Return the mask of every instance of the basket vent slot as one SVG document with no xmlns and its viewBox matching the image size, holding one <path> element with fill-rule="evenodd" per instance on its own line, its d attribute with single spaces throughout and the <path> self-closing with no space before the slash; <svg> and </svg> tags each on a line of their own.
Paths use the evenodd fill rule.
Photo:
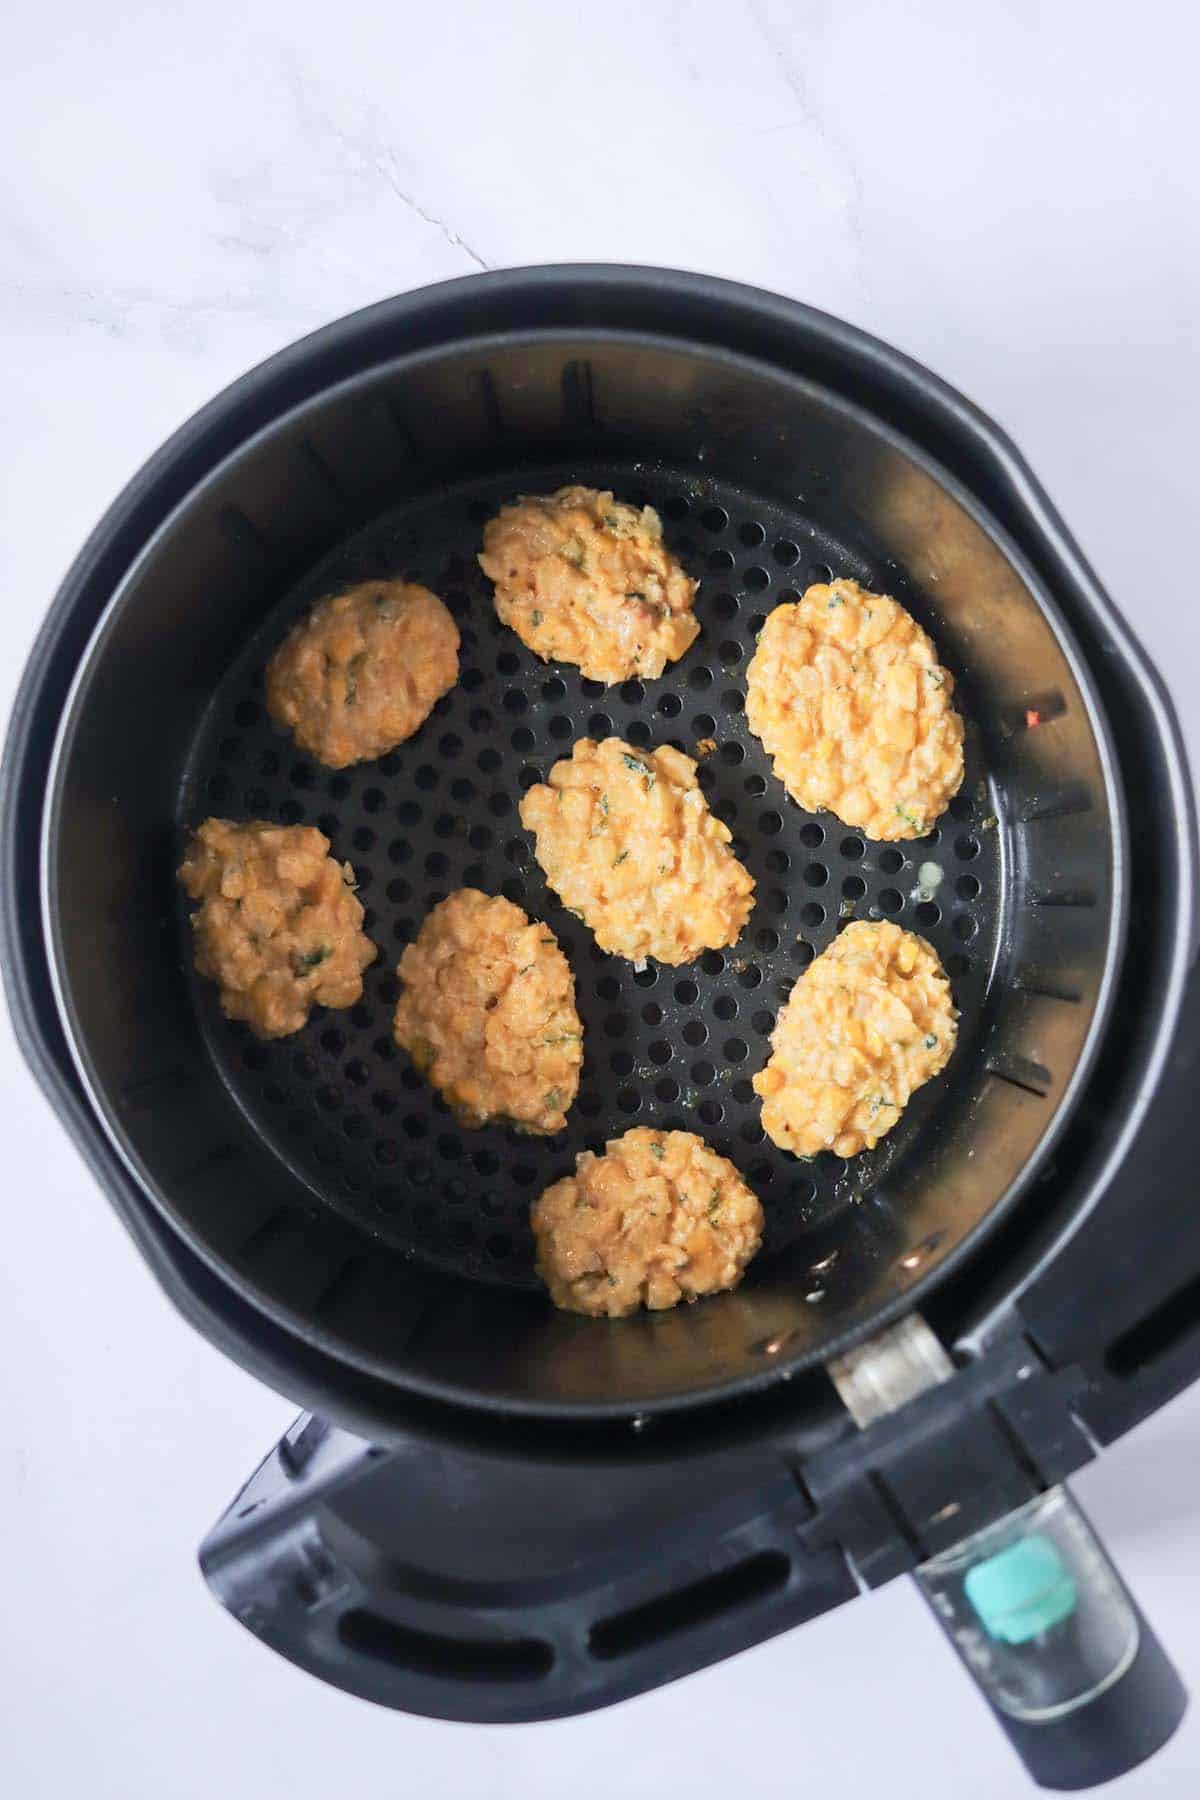
<svg viewBox="0 0 1200 1800">
<path fill-rule="evenodd" d="M 1128 1379 L 1170 1352 L 1187 1337 L 1200 1330 L 1200 1275 L 1171 1294 L 1156 1308 L 1116 1339 L 1105 1354 L 1106 1367 L 1119 1378 Z"/>
<path fill-rule="evenodd" d="M 459 1639 L 414 1630 L 367 1609 L 359 1608 L 347 1612 L 339 1622 L 338 1637 L 348 1649 L 420 1675 L 471 1682 L 485 1681 L 508 1682 L 543 1679 L 553 1667 L 554 1655 L 551 1645 L 536 1639 L 487 1640 Z"/>
<path fill-rule="evenodd" d="M 722 1614 L 749 1605 L 786 1586 L 791 1570 L 790 1560 L 779 1550 L 767 1550 L 678 1590 L 597 1623 L 588 1635 L 591 1654 L 604 1661 L 639 1652 L 664 1639 L 710 1622 Z"/>
</svg>

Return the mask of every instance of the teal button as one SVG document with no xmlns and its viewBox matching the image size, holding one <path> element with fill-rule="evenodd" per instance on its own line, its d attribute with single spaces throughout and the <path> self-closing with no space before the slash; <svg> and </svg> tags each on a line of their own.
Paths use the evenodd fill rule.
<svg viewBox="0 0 1200 1800">
<path fill-rule="evenodd" d="M 965 1578 L 965 1592 L 986 1631 L 994 1639 L 1011 1644 L 1023 1644 L 1072 1615 L 1079 1599 L 1075 1581 L 1054 1543 L 1047 1537 L 1034 1535 L 1013 1544 L 971 1568 Z"/>
</svg>

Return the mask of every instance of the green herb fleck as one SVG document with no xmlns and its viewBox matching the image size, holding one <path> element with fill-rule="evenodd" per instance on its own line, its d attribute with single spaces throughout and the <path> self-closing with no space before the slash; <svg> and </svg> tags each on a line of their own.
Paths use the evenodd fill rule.
<svg viewBox="0 0 1200 1800">
<path fill-rule="evenodd" d="M 651 1153 L 656 1159 L 661 1161 L 665 1155 L 665 1151 L 664 1146 L 658 1143 L 653 1143 L 650 1147 Z"/>
<path fill-rule="evenodd" d="M 603 816 L 607 817 L 609 812 L 609 802 L 607 793 L 602 793 L 599 802 L 599 809 Z"/>
<path fill-rule="evenodd" d="M 534 963 L 530 962 L 529 964 L 525 965 L 516 971 L 518 978 L 527 974 L 534 968 Z"/>
<path fill-rule="evenodd" d="M 328 946 L 320 946 L 315 949 L 301 954 L 296 960 L 295 967 L 297 973 L 305 973 L 315 968 L 325 961 L 333 952 Z"/>
<path fill-rule="evenodd" d="M 557 1087 L 550 1090 L 545 1097 L 544 1104 L 547 1111 L 556 1112 L 562 1109 L 562 1093 Z"/>
<path fill-rule="evenodd" d="M 613 865 L 614 868 L 620 867 L 622 863 L 627 860 L 630 854 L 629 850 L 623 850 L 615 859 Z"/>
<path fill-rule="evenodd" d="M 615 1288 L 617 1285 L 617 1280 L 615 1276 L 610 1273 L 607 1277 L 608 1284 L 611 1288 Z"/>
<path fill-rule="evenodd" d="M 634 590 L 630 590 L 625 593 L 625 600 L 633 601 L 644 604 L 646 598 L 644 593 Z"/>
<path fill-rule="evenodd" d="M 944 672 L 935 667 L 929 666 L 925 670 L 926 679 L 936 688 L 941 689 L 944 685 Z"/>
<path fill-rule="evenodd" d="M 632 772 L 642 775 L 645 779 L 647 790 L 653 787 L 656 777 L 655 772 L 642 760 L 628 753 L 623 753 L 622 759 L 626 767 Z"/>
<path fill-rule="evenodd" d="M 829 599 L 827 603 L 827 610 L 833 610 L 841 607 L 844 603 L 844 599 L 842 595 L 833 594 Z"/>
<path fill-rule="evenodd" d="M 911 827 L 919 830 L 922 822 L 909 808 L 897 802 L 895 809 L 898 816 Z"/>
<path fill-rule="evenodd" d="M 938 1040 L 936 1035 L 931 1033 L 925 1036 L 924 1041 L 924 1047 L 928 1050 L 934 1049 L 937 1045 Z"/>
<path fill-rule="evenodd" d="M 540 610 L 534 609 L 531 616 L 533 627 L 537 628 L 542 624 L 543 616 Z"/>
<path fill-rule="evenodd" d="M 374 598 L 374 604 L 377 611 L 382 618 L 391 620 L 395 615 L 395 609 L 391 597 L 384 593 L 379 593 Z"/>
</svg>

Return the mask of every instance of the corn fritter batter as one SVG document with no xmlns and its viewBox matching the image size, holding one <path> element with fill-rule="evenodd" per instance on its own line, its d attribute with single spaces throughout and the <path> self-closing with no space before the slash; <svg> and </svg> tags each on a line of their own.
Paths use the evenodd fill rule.
<svg viewBox="0 0 1200 1800">
<path fill-rule="evenodd" d="M 330 841 L 317 828 L 209 818 L 194 833 L 177 876 L 191 899 L 200 903 L 192 916 L 196 971 L 218 984 L 221 1008 L 228 1018 L 245 1021 L 260 1039 L 280 1038 L 302 1029 L 313 1005 L 345 1009 L 358 1003 L 363 991 L 362 972 L 376 957 L 376 948 L 362 932 L 363 908 L 354 893 L 354 870 L 330 856 Z"/>
<path fill-rule="evenodd" d="M 650 957 L 671 965 L 693 961 L 705 950 L 735 943 L 753 905 L 754 881 L 730 849 L 730 830 L 712 815 L 697 781 L 695 761 L 670 746 L 644 751 L 613 737 L 600 742 L 582 738 L 550 771 L 548 783 L 532 786 L 521 801 L 521 823 L 535 835 L 537 859 L 562 903 L 585 921 L 602 949 L 637 962 Z"/>
<path fill-rule="evenodd" d="M 459 631 L 443 602 L 426 588 L 398 580 L 365 582 L 319 602 L 295 624 L 266 666 L 267 707 L 275 722 L 292 733 L 298 745 L 328 767 L 339 769 L 384 755 L 414 734 L 458 678 Z"/>
<path fill-rule="evenodd" d="M 957 1018 L 948 981 L 935 951 L 924 939 L 893 924 L 861 921 L 848 925 L 801 976 L 779 1015 L 771 1041 L 773 1055 L 752 1083 L 763 1100 L 762 1125 L 774 1144 L 805 1158 L 827 1149 L 846 1159 L 874 1146 L 896 1123 L 913 1093 L 945 1067 L 957 1042 Z"/>
<path fill-rule="evenodd" d="M 656 1311 L 736 1286 L 761 1243 L 763 1207 L 733 1165 L 693 1133 L 636 1128 L 608 1142 L 603 1157 L 586 1151 L 577 1158 L 575 1173 L 546 1189 L 532 1207 L 531 1221 L 537 1245 L 537 1266 L 555 1304 L 564 1310 L 615 1319 L 645 1307 Z"/>
<path fill-rule="evenodd" d="M 586 677 L 610 685 L 637 676 L 656 678 L 688 649 L 701 629 L 692 610 L 697 584 L 664 547 L 660 517 L 651 507 L 638 508 L 615 501 L 613 493 L 569 485 L 546 497 L 525 497 L 505 508 L 486 525 L 480 566 L 495 585 L 495 605 L 499 616 L 539 658 L 576 663 Z"/>
<path fill-rule="evenodd" d="M 872 593 L 850 579 L 810 586 L 798 603 L 780 605 L 769 615 L 748 669 L 747 721 L 773 759 L 774 771 L 794 800 L 809 811 L 826 810 L 874 840 L 920 838 L 932 828 L 963 779 L 963 724 L 952 704 L 954 681 L 950 672 L 938 664 L 933 643 L 911 615 L 889 596 Z"/>
<path fill-rule="evenodd" d="M 404 986 L 395 1010 L 395 1039 L 408 1053 L 419 1073 L 440 1093 L 464 1126 L 480 1127 L 498 1118 L 534 1135 L 551 1135 L 563 1129 L 578 1089 L 582 1050 L 582 1029 L 575 1005 L 573 975 L 552 931 L 507 900 L 464 887 L 430 910 L 415 941 L 404 949 L 398 971 Z"/>
</svg>

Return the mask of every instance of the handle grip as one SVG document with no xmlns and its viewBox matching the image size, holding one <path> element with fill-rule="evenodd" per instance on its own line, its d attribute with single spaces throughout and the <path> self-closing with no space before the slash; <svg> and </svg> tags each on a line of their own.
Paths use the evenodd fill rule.
<svg viewBox="0 0 1200 1800">
<path fill-rule="evenodd" d="M 654 1688 L 818 1615 L 855 1595 L 855 1584 L 838 1549 L 806 1550 L 797 1532 L 809 1509 L 786 1463 L 771 1451 L 735 1451 L 680 1461 L 672 1456 L 601 1464 L 446 1450 L 417 1437 L 379 1448 L 303 1414 L 234 1500 L 200 1547 L 201 1568 L 216 1597 L 250 1632 L 297 1665 L 353 1694 L 417 1715 L 474 1723 L 514 1723 L 573 1715 Z"/>
</svg>

